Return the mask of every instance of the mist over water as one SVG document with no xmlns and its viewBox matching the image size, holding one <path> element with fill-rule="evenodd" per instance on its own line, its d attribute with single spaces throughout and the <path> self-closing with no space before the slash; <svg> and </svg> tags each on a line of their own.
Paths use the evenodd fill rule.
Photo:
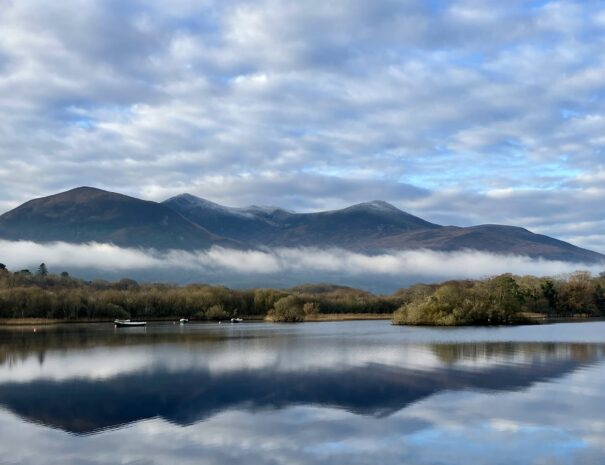
<svg viewBox="0 0 605 465">
<path fill-rule="evenodd" d="M 123 330 L 102 324 L 39 328 L 0 329 L 0 455 L 11 464 L 206 463 L 210 464 L 363 463 L 401 464 L 602 463 L 605 458 L 604 432 L 605 322 L 518 327 L 441 329 L 394 327 L 385 321 L 287 325 L 257 323 L 175 325 L 168 323 Z"/>
</svg>

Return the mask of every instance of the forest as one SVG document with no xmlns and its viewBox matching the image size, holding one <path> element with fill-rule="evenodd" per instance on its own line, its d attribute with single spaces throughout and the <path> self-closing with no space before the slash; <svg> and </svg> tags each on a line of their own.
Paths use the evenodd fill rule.
<svg viewBox="0 0 605 465">
<path fill-rule="evenodd" d="M 0 319 L 47 318 L 63 320 L 105 320 L 117 318 L 156 319 L 182 317 L 197 320 L 220 320 L 236 317 L 268 318 L 277 321 L 303 321 L 307 316 L 315 314 L 354 313 L 392 314 L 403 302 L 393 297 L 377 296 L 367 292 L 347 287 L 326 284 L 298 286 L 290 289 L 231 289 L 221 286 L 202 284 L 191 284 L 183 286 L 161 283 L 139 283 L 131 279 L 124 279 L 114 282 L 102 280 L 87 281 L 70 276 L 67 272 L 51 274 L 44 263 L 35 271 L 23 270 L 12 272 L 0 263 Z"/>
<path fill-rule="evenodd" d="M 102 280 L 87 281 L 70 276 L 66 271 L 54 275 L 43 262 L 35 271 L 26 270 L 12 271 L 0 263 L 0 319 L 42 318 L 60 320 L 109 320 L 117 318 L 148 319 L 188 318 L 194 320 L 220 320 L 236 317 L 262 318 L 278 322 L 297 322 L 312 319 L 314 315 L 331 314 L 393 314 L 393 323 L 408 325 L 485 325 L 512 324 L 552 317 L 593 317 L 605 315 L 605 273 L 595 276 L 583 271 L 556 277 L 517 276 L 508 274 L 477 280 L 453 280 L 438 284 L 417 284 L 397 291 L 389 295 L 376 295 L 363 290 L 328 284 L 302 285 L 287 289 L 231 289 L 221 286 L 202 284 L 179 285 L 160 283 L 139 283 L 129 278 L 113 282 Z"/>
</svg>

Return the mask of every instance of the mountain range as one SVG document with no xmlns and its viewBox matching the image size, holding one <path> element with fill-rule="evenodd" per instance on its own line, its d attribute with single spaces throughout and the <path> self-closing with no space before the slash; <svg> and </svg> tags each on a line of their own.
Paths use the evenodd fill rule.
<svg viewBox="0 0 605 465">
<path fill-rule="evenodd" d="M 251 249 L 263 247 L 337 247 L 353 251 L 372 254 L 392 250 L 425 249 L 441 251 L 451 251 L 471 249 L 502 254 L 511 254 L 582 263 L 605 262 L 604 255 L 543 235 L 533 233 L 524 228 L 500 225 L 483 225 L 468 227 L 444 226 L 429 222 L 405 212 L 383 201 L 372 201 L 337 210 L 312 213 L 298 213 L 275 207 L 258 207 L 236 208 L 226 207 L 189 194 L 178 195 L 160 203 L 135 198 L 90 187 L 80 187 L 62 193 L 32 200 L 0 216 L 0 238 L 11 240 L 28 240 L 38 242 L 62 241 L 71 243 L 108 242 L 121 246 L 142 248 L 200 250 L 216 245 L 240 249 Z"/>
</svg>

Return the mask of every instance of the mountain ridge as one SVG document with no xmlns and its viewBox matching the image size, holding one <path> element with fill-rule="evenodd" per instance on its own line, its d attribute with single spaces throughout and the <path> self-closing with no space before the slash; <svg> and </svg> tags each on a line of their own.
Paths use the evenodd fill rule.
<svg viewBox="0 0 605 465">
<path fill-rule="evenodd" d="M 219 237 L 183 217 L 175 211 L 155 202 L 143 200 L 132 197 L 87 186 L 83 186 L 53 195 L 34 199 L 0 216 L 0 238 L 14 240 L 30 240 L 36 242 L 49 242 L 60 241 L 76 243 L 95 242 L 109 242 L 120 246 L 154 248 L 206 248 L 213 245 L 238 246 L 236 242 Z"/>
<path fill-rule="evenodd" d="M 384 201 L 376 200 L 360 203 L 341 209 L 308 213 L 298 213 L 277 207 L 229 207 L 189 194 L 182 194 L 160 202 L 149 201 L 91 187 L 84 186 L 53 195 L 31 200 L 0 216 L 0 239 L 46 242 L 60 241 L 73 243 L 108 242 L 121 246 L 144 248 L 198 250 L 219 246 L 242 249 L 256 249 L 268 247 L 291 247 L 342 248 L 351 251 L 372 254 L 398 250 L 425 249 L 439 251 L 471 250 L 582 263 L 605 263 L 604 255 L 516 226 L 489 224 L 466 227 L 439 225 L 407 213 Z"/>
<path fill-rule="evenodd" d="M 271 228 L 266 222 L 260 239 L 250 232 L 254 227 L 250 221 L 241 220 L 239 226 L 244 233 L 236 238 L 255 246 L 274 246 L 287 247 L 308 246 L 339 247 L 359 252 L 372 253 L 392 250 L 425 249 L 449 252 L 459 250 L 476 250 L 503 254 L 520 255 L 555 260 L 593 263 L 605 261 L 605 256 L 548 236 L 533 233 L 525 228 L 510 225 L 486 224 L 466 227 L 438 225 L 403 211 L 385 201 L 375 200 L 353 205 L 342 209 L 307 213 L 297 213 L 276 209 L 282 214 L 270 216 Z M 181 209 L 169 199 L 163 203 L 175 209 L 195 223 L 203 225 L 212 232 L 213 228 L 203 208 L 197 208 L 194 212 Z M 231 233 L 223 229 L 221 233 Z"/>
</svg>

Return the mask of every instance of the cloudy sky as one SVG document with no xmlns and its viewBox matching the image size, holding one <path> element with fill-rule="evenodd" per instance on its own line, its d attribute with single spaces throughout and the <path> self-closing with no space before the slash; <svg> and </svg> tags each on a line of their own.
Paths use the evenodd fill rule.
<svg viewBox="0 0 605 465">
<path fill-rule="evenodd" d="M 229 205 L 268 204 L 305 211 L 340 207 L 357 202 L 380 198 L 437 223 L 464 225 L 493 222 L 519 225 L 605 253 L 605 5 L 599 1 L 365 0 L 245 1 L 231 0 L 63 1 L 0 0 L 0 212 L 29 199 L 81 185 L 91 185 L 158 201 L 184 191 Z"/>
</svg>

